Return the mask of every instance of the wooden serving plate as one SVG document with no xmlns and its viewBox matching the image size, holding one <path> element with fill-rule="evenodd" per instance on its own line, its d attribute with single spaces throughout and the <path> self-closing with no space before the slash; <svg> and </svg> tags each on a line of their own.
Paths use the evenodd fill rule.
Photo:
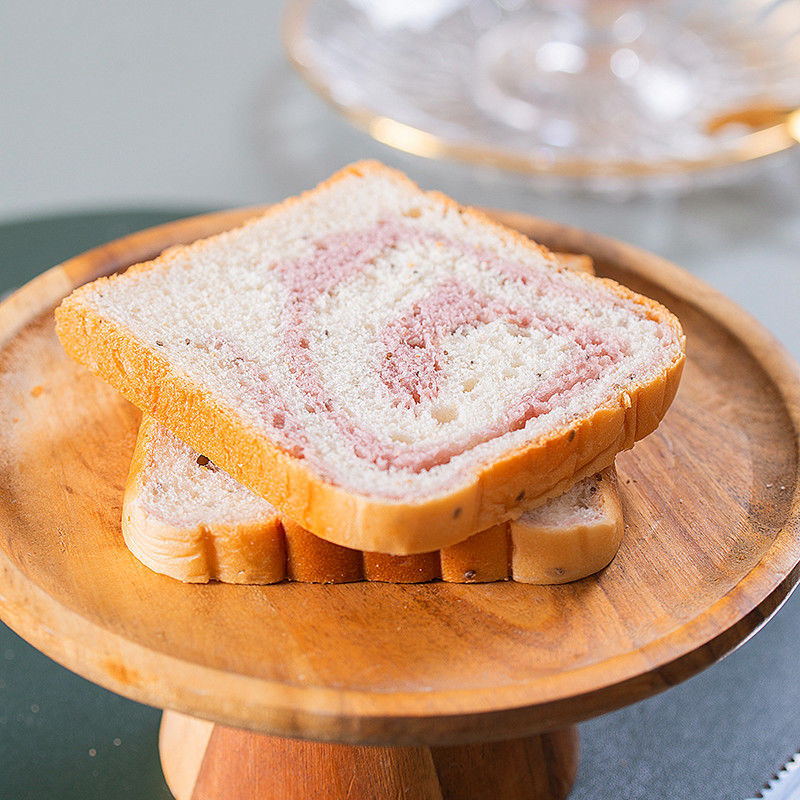
<svg viewBox="0 0 800 800">
<path fill-rule="evenodd" d="M 185 585 L 151 572 L 128 554 L 119 531 L 122 495 L 139 419 L 138 410 L 64 355 L 54 333 L 52 308 L 75 286 L 155 255 L 165 247 L 231 227 L 257 212 L 256 208 L 192 218 L 145 231 L 90 251 L 44 273 L 0 305 L 0 579 L 0 615 L 13 629 L 49 656 L 91 680 L 141 702 L 173 710 L 163 721 L 161 746 L 166 775 L 177 797 L 482 797 L 485 790 L 502 797 L 564 797 L 578 761 L 574 723 L 654 694 L 689 677 L 719 659 L 759 627 L 781 604 L 800 577 L 798 470 L 800 391 L 797 367 L 774 339 L 742 310 L 681 269 L 629 245 L 519 214 L 495 215 L 554 249 L 591 254 L 598 271 L 666 304 L 679 316 L 687 333 L 688 359 L 678 397 L 658 431 L 617 459 L 627 530 L 618 558 L 600 574 L 572 584 L 546 587 L 506 583 L 474 585 Z M 354 746 L 285 741 L 278 736 L 343 743 Z M 313 794 L 308 781 L 324 783 L 322 795 Z"/>
</svg>

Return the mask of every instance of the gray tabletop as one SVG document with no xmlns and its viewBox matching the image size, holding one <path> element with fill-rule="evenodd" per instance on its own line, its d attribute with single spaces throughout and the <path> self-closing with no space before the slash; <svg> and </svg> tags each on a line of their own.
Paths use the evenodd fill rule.
<svg viewBox="0 0 800 800">
<path fill-rule="evenodd" d="M 0 283 L 7 288 L 94 244 L 194 210 L 272 201 L 310 186 L 348 161 L 374 156 L 403 169 L 424 186 L 440 188 L 464 202 L 524 211 L 614 236 L 648 248 L 684 266 L 732 297 L 770 329 L 797 359 L 800 355 L 800 156 L 791 153 L 730 177 L 725 183 L 685 193 L 649 197 L 593 196 L 555 190 L 538 182 L 452 164 L 427 162 L 389 150 L 349 127 L 308 90 L 285 64 L 277 35 L 278 4 L 254 0 L 232 0 L 226 4 L 180 0 L 154 4 L 71 2 L 0 3 Z M 695 678 L 652 699 L 582 725 L 583 760 L 572 798 L 747 798 L 800 744 L 800 594 L 794 596 L 763 630 L 726 659 Z M 158 712 L 110 694 L 61 669 L 6 629 L 0 630 L 0 798 L 168 798 L 158 764 L 156 746 Z"/>
</svg>

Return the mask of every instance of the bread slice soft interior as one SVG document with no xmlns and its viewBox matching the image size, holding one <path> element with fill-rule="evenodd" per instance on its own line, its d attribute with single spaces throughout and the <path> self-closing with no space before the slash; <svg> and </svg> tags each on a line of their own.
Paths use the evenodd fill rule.
<svg viewBox="0 0 800 800">
<path fill-rule="evenodd" d="M 553 255 L 524 237 L 439 194 L 423 192 L 401 174 L 369 161 L 343 170 L 315 190 L 280 205 L 239 229 L 164 253 L 159 259 L 77 289 L 57 310 L 58 333 L 68 353 L 120 390 L 125 396 L 302 527 L 331 542 L 361 550 L 410 554 L 444 548 L 520 515 L 612 463 L 615 455 L 658 426 L 675 393 L 684 359 L 684 338 L 678 321 L 665 308 L 614 283 L 560 268 Z"/>
<path fill-rule="evenodd" d="M 348 549 L 315 536 L 290 520 L 282 520 L 277 510 L 174 436 L 151 417 L 143 417 L 124 498 L 122 528 L 125 541 L 132 553 L 150 569 L 185 582 L 276 583 L 286 579 L 305 582 L 336 583 L 364 580 L 411 583 L 442 579 L 449 582 L 472 583 L 510 579 L 528 583 L 560 583 L 582 578 L 604 567 L 614 557 L 624 528 L 613 467 L 580 482 L 568 492 L 511 523 L 500 524 L 443 550 L 413 555 L 396 555 Z"/>
</svg>

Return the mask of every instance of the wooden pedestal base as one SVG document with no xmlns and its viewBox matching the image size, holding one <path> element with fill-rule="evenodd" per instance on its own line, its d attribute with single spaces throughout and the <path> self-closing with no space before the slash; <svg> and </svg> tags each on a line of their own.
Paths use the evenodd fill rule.
<svg viewBox="0 0 800 800">
<path fill-rule="evenodd" d="M 577 727 L 509 741 L 470 745 L 417 747 L 373 747 L 309 742 L 269 736 L 218 725 L 166 710 L 162 718 L 159 746 L 162 765 L 168 785 L 177 800 L 368 800 L 483 800 L 491 796 L 511 800 L 562 800 L 568 796 L 579 763 Z"/>
</svg>

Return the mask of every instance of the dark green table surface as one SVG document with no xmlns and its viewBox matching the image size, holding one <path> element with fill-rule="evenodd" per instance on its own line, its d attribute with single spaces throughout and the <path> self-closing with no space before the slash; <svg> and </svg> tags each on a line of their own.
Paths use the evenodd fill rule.
<svg viewBox="0 0 800 800">
<path fill-rule="evenodd" d="M 656 697 L 581 725 L 582 763 L 571 800 L 643 798 L 726 800 L 753 796 L 765 778 L 800 746 L 800 596 L 797 592 L 763 630 L 726 659 L 691 680 Z M 136 704 L 91 684 L 55 664 L 0 624 L 0 800 L 46 800 L 76 798 L 83 800 L 159 800 L 170 797 L 159 766 L 157 750 L 159 711 Z M 0 225 L 0 292 L 18 286 L 50 266 L 91 247 L 127 233 L 202 210 L 185 209 L 87 213 Z"/>
</svg>

